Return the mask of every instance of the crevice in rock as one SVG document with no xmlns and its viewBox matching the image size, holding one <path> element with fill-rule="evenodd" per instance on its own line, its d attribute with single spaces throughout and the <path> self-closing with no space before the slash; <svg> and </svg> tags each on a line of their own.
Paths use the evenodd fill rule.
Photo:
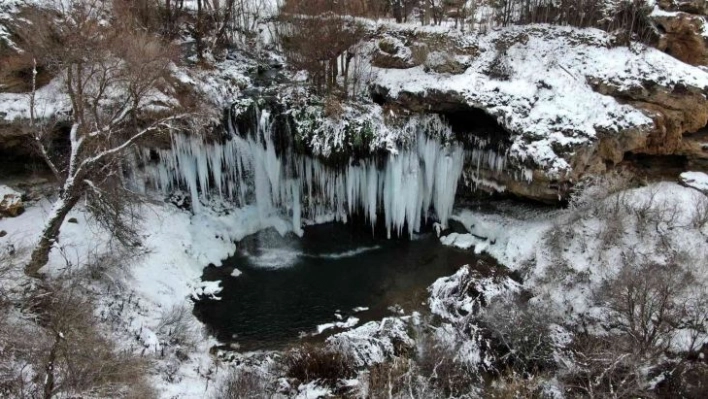
<svg viewBox="0 0 708 399">
<path fill-rule="evenodd" d="M 650 179 L 672 179 L 676 178 L 683 172 L 687 170 L 689 163 L 688 157 L 683 155 L 658 155 L 627 152 L 624 156 L 623 164 L 633 169 L 638 176 Z"/>
<path fill-rule="evenodd" d="M 454 134 L 458 140 L 466 145 L 477 148 L 492 149 L 498 150 L 508 148 L 510 141 L 510 135 L 499 123 L 496 118 L 492 116 L 480 109 L 471 107 L 467 105 L 461 104 L 457 107 L 446 111 L 438 112 L 450 125 Z"/>
</svg>

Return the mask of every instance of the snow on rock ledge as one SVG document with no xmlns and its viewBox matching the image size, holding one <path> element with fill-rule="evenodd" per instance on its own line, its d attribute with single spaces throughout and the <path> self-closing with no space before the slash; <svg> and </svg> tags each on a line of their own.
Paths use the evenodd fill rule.
<svg viewBox="0 0 708 399">
<path fill-rule="evenodd" d="M 406 69 L 377 68 L 373 88 L 385 101 L 418 112 L 448 112 L 466 108 L 480 109 L 493 116 L 512 135 L 507 157 L 511 168 L 533 168 L 535 181 L 541 174 L 548 180 L 572 181 L 584 172 L 603 173 L 606 161 L 618 163 L 626 151 L 639 151 L 653 142 L 649 135 L 667 126 L 681 134 L 691 131 L 708 117 L 708 104 L 703 100 L 688 114 L 673 104 L 684 94 L 703 98 L 708 84 L 708 73 L 678 60 L 654 48 L 614 47 L 612 37 L 601 30 L 541 25 L 507 27 L 484 35 L 465 34 L 451 30 L 443 35 L 467 66 L 465 73 L 454 75 L 435 72 L 422 66 Z M 440 37 L 440 32 L 424 27 L 389 26 L 389 30 L 399 30 L 396 34 L 409 36 L 414 43 L 425 41 L 426 35 Z M 477 55 L 464 55 L 471 46 L 480 50 Z M 674 146 L 666 151 L 673 153 L 681 150 L 680 146 Z M 508 187 L 514 193 L 522 189 L 517 187 Z"/>
<path fill-rule="evenodd" d="M 680 182 L 684 185 L 688 187 L 694 188 L 708 195 L 708 174 L 701 172 L 685 172 L 680 175 Z"/>
</svg>

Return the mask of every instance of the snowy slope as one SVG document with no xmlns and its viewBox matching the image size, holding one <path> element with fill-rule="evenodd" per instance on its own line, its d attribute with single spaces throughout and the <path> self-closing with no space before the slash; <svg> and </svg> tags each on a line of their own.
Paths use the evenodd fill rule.
<svg viewBox="0 0 708 399">
<path fill-rule="evenodd" d="M 154 356 L 157 363 L 151 377 L 163 398 L 203 398 L 207 387 L 213 389 L 215 384 L 209 384 L 207 376 L 213 380 L 219 371 L 207 351 L 215 342 L 211 339 L 198 338 L 195 348 L 184 348 L 189 359 L 178 364 L 170 382 L 160 371 L 168 367 L 171 359 L 159 357 L 167 339 L 159 327 L 163 315 L 173 309 L 183 307 L 191 309 L 190 296 L 219 293 L 218 284 L 206 284 L 199 281 L 204 266 L 210 263 L 217 264 L 236 250 L 234 242 L 261 229 L 273 226 L 283 233 L 287 232 L 290 224 L 274 216 L 263 224 L 254 206 L 232 211 L 227 215 L 204 211 L 196 217 L 171 205 L 145 205 L 140 212 L 142 224 L 141 239 L 145 254 L 121 270 L 111 271 L 107 278 L 114 279 L 112 287 L 127 287 L 117 295 L 130 304 L 120 316 L 121 324 L 111 326 L 111 333 L 121 347 Z M 52 275 L 62 273 L 69 264 L 83 264 L 113 249 L 108 246 L 109 235 L 93 223 L 83 209 L 77 208 L 66 219 L 76 218 L 77 223 L 64 223 L 61 230 L 59 250 L 53 249 L 47 269 Z M 26 212 L 15 218 L 0 219 L 0 229 L 8 233 L 0 239 L 0 248 L 12 247 L 21 256 L 29 256 L 28 250 L 38 235 L 51 204 L 43 200 L 28 207 Z M 99 312 L 112 312 L 115 290 L 106 291 L 106 286 L 98 284 L 90 288 L 99 296 Z M 6 287 L 25 284 L 24 276 L 16 281 L 0 281 Z M 187 310 L 188 321 L 197 331 L 201 325 Z"/>
<path fill-rule="evenodd" d="M 648 262 L 676 268 L 676 273 L 689 272 L 695 280 L 685 300 L 689 302 L 691 290 L 705 290 L 708 285 L 708 269 L 704 266 L 708 255 L 708 223 L 705 217 L 708 211 L 708 197 L 692 189 L 673 183 L 659 183 L 650 186 L 619 192 L 601 200 L 592 200 L 580 205 L 576 209 L 533 213 L 517 210 L 507 214 L 462 210 L 452 217 L 463 224 L 470 233 L 451 235 L 440 239 L 444 244 L 467 248 L 474 246 L 476 252 L 486 252 L 511 269 L 520 272 L 524 279 L 523 288 L 533 293 L 535 303 L 549 308 L 569 323 L 595 318 L 601 319 L 608 312 L 594 301 L 595 292 L 606 282 L 616 277 L 622 266 L 628 262 Z"/>
</svg>

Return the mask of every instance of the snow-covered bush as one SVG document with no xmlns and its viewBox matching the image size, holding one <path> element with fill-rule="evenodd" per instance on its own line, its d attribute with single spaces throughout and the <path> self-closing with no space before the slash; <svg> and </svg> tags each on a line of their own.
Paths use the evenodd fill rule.
<svg viewBox="0 0 708 399">
<path fill-rule="evenodd" d="M 666 352 L 677 347 L 689 353 L 694 353 L 702 346 L 703 341 L 698 339 L 699 335 L 708 333 L 708 311 L 704 308 L 708 300 L 708 293 L 703 287 L 696 287 L 696 278 L 690 271 L 695 267 L 679 264 L 683 262 L 693 262 L 688 257 L 678 257 L 665 265 L 657 263 L 631 252 L 623 258 L 624 264 L 617 275 L 608 281 L 595 293 L 598 303 L 608 309 L 609 313 L 605 322 L 611 333 L 617 333 L 619 339 L 625 341 L 626 351 L 648 358 L 660 356 Z M 703 259 L 698 269 L 706 267 L 706 263 Z M 685 331 L 692 328 L 692 332 Z"/>
<path fill-rule="evenodd" d="M 481 318 L 481 323 L 489 333 L 493 355 L 496 370 L 512 370 L 518 373 L 535 375 L 541 372 L 546 372 L 555 368 L 554 350 L 555 346 L 551 333 L 553 318 L 541 309 L 521 303 L 511 303 L 503 301 L 497 301 L 486 308 Z"/>
<path fill-rule="evenodd" d="M 334 386 L 338 380 L 350 378 L 354 377 L 356 373 L 353 361 L 349 357 L 346 353 L 337 350 L 330 347 L 323 347 L 311 345 L 304 345 L 300 347 L 292 349 L 285 354 L 284 361 L 287 376 L 294 378 L 301 382 L 321 381 L 330 385 Z"/>
<path fill-rule="evenodd" d="M 50 281 L 20 296 L 15 295 L 13 306 L 0 308 L 0 369 L 0 397 L 23 398 L 84 397 L 151 398 L 155 394 L 145 379 L 151 363 L 148 358 L 140 357 L 128 350 L 120 350 L 102 331 L 95 315 L 93 302 L 82 289 L 82 283 L 69 278 Z"/>
<path fill-rule="evenodd" d="M 405 397 L 411 393 L 417 397 L 431 397 L 431 388 L 426 378 L 421 375 L 421 371 L 418 365 L 414 360 L 406 358 L 398 358 L 387 362 L 374 365 L 368 371 L 366 379 L 366 389 L 368 397 L 375 398 L 383 398 L 388 397 L 397 398 L 401 398 Z"/>
<path fill-rule="evenodd" d="M 449 325 L 444 325 L 430 333 L 418 337 L 416 358 L 420 368 L 420 373 L 434 397 L 475 397 L 476 390 L 481 382 L 482 365 L 476 363 L 479 356 L 479 349 L 473 340 L 474 350 L 469 352 L 466 334 Z"/>
<path fill-rule="evenodd" d="M 276 387 L 273 375 L 255 370 L 249 370 L 241 368 L 234 368 L 221 384 L 213 399 L 253 399 L 270 398 L 274 396 L 276 392 Z"/>
</svg>

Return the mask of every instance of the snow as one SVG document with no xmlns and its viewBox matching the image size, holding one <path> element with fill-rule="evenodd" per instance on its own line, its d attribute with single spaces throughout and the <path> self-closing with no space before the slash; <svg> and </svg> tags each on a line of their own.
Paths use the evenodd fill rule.
<svg viewBox="0 0 708 399">
<path fill-rule="evenodd" d="M 696 189 L 704 193 L 708 194 L 708 174 L 701 172 L 688 171 L 690 172 L 685 172 L 680 175 L 680 181 L 685 185 Z"/>
<path fill-rule="evenodd" d="M 110 276 L 118 286 L 131 287 L 122 295 L 129 296 L 140 306 L 122 315 L 121 319 L 126 324 L 113 333 L 117 341 L 128 350 L 133 347 L 134 338 L 138 336 L 141 347 L 149 349 L 148 354 L 159 355 L 164 337 L 160 335 L 159 323 L 163 314 L 173 308 L 188 306 L 193 295 L 217 295 L 220 282 L 202 282 L 200 278 L 205 265 L 212 263 L 217 265 L 236 250 L 234 241 L 265 228 L 276 226 L 287 230 L 288 223 L 274 217 L 262 224 L 254 207 L 233 210 L 229 215 L 207 210 L 195 216 L 171 205 L 148 203 L 140 211 L 142 247 L 146 249 L 146 253 L 126 267 L 126 272 Z M 94 225 L 82 207 L 78 206 L 66 218 L 76 218 L 78 223 L 64 223 L 61 229 L 60 247 L 51 252 L 49 265 L 43 270 L 53 275 L 61 272 L 68 264 L 80 265 L 109 249 L 107 233 Z M 157 373 L 151 377 L 163 398 L 204 398 L 208 374 L 218 371 L 208 353 L 209 347 L 217 343 L 210 339 L 199 338 L 195 349 L 189 351 L 189 360 L 179 364 L 174 378 L 170 383 Z M 26 250 L 34 243 L 52 205 L 46 199 L 29 205 L 24 213 L 18 217 L 0 219 L 0 229 L 9 233 L 0 240 L 2 247 L 10 246 L 23 256 L 29 256 Z M 108 311 L 112 295 L 101 296 L 100 307 Z M 190 324 L 199 325 L 189 311 Z M 157 358 L 158 365 L 166 359 Z"/>
<path fill-rule="evenodd" d="M 705 288 L 708 281 L 708 271 L 704 266 L 708 253 L 705 243 L 708 236 L 708 227 L 701 217 L 708 209 L 708 197 L 690 188 L 665 182 L 619 192 L 602 198 L 580 202 L 571 209 L 551 211 L 529 211 L 520 206 L 509 207 L 502 205 L 493 212 L 466 210 L 457 211 L 451 218 L 462 223 L 469 232 L 440 238 L 443 244 L 470 248 L 487 253 L 508 268 L 520 272 L 523 279 L 521 288 L 533 294 L 532 304 L 546 308 L 570 325 L 593 320 L 603 321 L 610 312 L 603 304 L 595 301 L 595 294 L 605 283 L 614 279 L 627 259 L 638 262 L 643 260 L 671 267 L 677 267 L 676 273 L 689 272 L 695 280 L 692 286 L 686 286 L 677 299 L 690 306 Z M 452 320 L 457 320 L 477 305 L 473 297 L 451 295 L 456 287 L 463 283 L 469 272 L 461 270 L 454 276 L 438 280 L 431 288 L 430 305 L 434 312 Z M 688 341 L 685 333 L 672 337 L 672 346 L 677 349 L 687 349 Z M 648 222 L 638 222 L 637 215 L 647 214 Z M 619 222 L 618 235 L 611 235 L 611 228 Z M 673 264 L 674 255 L 682 260 Z M 474 288 L 481 293 L 486 288 Z"/>
<path fill-rule="evenodd" d="M 598 30 L 540 25 L 499 29 L 484 35 L 466 35 L 451 29 L 445 32 L 451 41 L 478 45 L 481 54 L 471 60 L 469 68 L 460 75 L 437 74 L 429 72 L 422 66 L 406 69 L 377 69 L 374 83 L 383 88 L 393 97 L 409 94 L 427 96 L 436 93 L 451 93 L 454 98 L 460 98 L 471 106 L 482 109 L 497 118 L 498 122 L 513 134 L 508 154 L 516 165 L 528 162 L 547 171 L 550 176 L 558 176 L 570 170 L 570 164 L 557 149 L 566 148 L 572 154 L 572 148 L 590 143 L 597 139 L 599 133 L 614 134 L 630 129 L 643 129 L 653 124 L 649 116 L 629 105 L 618 103 L 614 98 L 597 93 L 587 82 L 597 80 L 622 90 L 641 87 L 644 81 L 652 81 L 670 89 L 680 84 L 702 88 L 708 87 L 708 73 L 698 68 L 687 65 L 656 49 L 646 48 L 637 51 L 624 47 L 610 47 L 610 34 Z M 509 66 L 509 80 L 498 80 L 488 75 L 488 69 L 500 61 Z M 390 29 L 409 30 L 412 35 L 431 33 L 427 27 L 394 27 Z M 507 50 L 501 53 L 496 50 L 497 43 L 505 43 Z"/>
<path fill-rule="evenodd" d="M 520 292 L 520 284 L 505 276 L 498 276 L 484 277 L 468 265 L 464 265 L 454 275 L 437 279 L 429 288 L 430 296 L 428 301 L 431 311 L 449 321 L 457 323 L 479 312 L 483 304 L 489 304 L 503 297 L 507 297 Z"/>
<path fill-rule="evenodd" d="M 21 202 L 22 195 L 18 192 L 11 188 L 5 185 L 0 184 L 0 209 L 12 207 L 16 205 Z"/>
<path fill-rule="evenodd" d="M 62 92 L 62 83 L 61 79 L 54 79 L 50 83 L 36 91 L 35 98 L 35 114 L 37 118 L 42 119 L 57 115 L 67 115 L 70 109 L 70 102 L 68 96 Z M 30 97 L 29 93 L 0 93 L 0 120 L 11 121 L 18 119 L 30 120 Z"/>
<path fill-rule="evenodd" d="M 317 381 L 313 381 L 306 384 L 303 384 L 298 387 L 298 394 L 293 398 L 298 399 L 318 399 L 332 396 L 331 395 L 331 390 L 330 388 L 319 385 Z"/>
<path fill-rule="evenodd" d="M 215 295 L 220 293 L 222 289 L 220 281 L 202 281 L 199 286 L 195 288 L 192 294 L 192 299 L 197 300 L 203 296 L 209 297 L 212 300 L 217 300 L 221 299 Z"/>
<path fill-rule="evenodd" d="M 468 249 L 478 243 L 471 234 L 467 234 L 452 233 L 446 236 L 441 237 L 440 241 L 445 245 L 452 246 L 462 249 Z"/>
<path fill-rule="evenodd" d="M 357 317 L 349 316 L 346 321 L 342 322 L 337 322 L 321 324 L 316 327 L 316 332 L 312 335 L 318 335 L 322 333 L 327 330 L 334 328 L 343 329 L 348 329 L 353 327 L 358 324 L 359 320 Z M 335 315 L 338 316 L 340 315 Z"/>
<path fill-rule="evenodd" d="M 210 192 L 243 205 L 251 203 L 256 206 L 260 220 L 265 221 L 283 211 L 291 215 L 293 232 L 301 236 L 303 216 L 312 219 L 334 212 L 338 220 L 346 221 L 348 216 L 362 210 L 373 227 L 383 216 L 389 237 L 394 232 L 401 236 L 406 225 L 409 236 L 420 229 L 422 218 L 431 218 L 429 210 L 433 209 L 438 220 L 445 225 L 451 212 L 464 161 L 464 151 L 460 145 L 443 143 L 419 131 L 414 145 L 389 155 L 383 168 L 379 168 L 375 159 L 351 161 L 348 167 L 339 170 L 330 168 L 318 160 L 303 155 L 293 155 L 289 158 L 278 157 L 273 140 L 273 119 L 267 110 L 261 110 L 255 137 L 249 136 L 245 138 L 233 131 L 230 140 L 224 143 L 208 143 L 199 138 L 174 134 L 172 150 L 157 150 L 160 160 L 157 164 L 149 164 L 148 153 L 144 153 L 145 173 L 135 178 L 138 187 L 152 186 L 166 194 L 179 187 L 185 187 L 190 191 L 192 207 L 197 214 L 200 210 L 200 199 Z"/>
<path fill-rule="evenodd" d="M 332 347 L 349 355 L 355 364 L 359 366 L 370 365 L 383 362 L 396 355 L 396 345 L 401 345 L 412 347 L 414 343 L 407 331 L 407 318 L 395 317 L 388 317 L 378 321 L 371 321 L 351 330 L 339 333 L 327 338 L 326 343 Z"/>
</svg>

